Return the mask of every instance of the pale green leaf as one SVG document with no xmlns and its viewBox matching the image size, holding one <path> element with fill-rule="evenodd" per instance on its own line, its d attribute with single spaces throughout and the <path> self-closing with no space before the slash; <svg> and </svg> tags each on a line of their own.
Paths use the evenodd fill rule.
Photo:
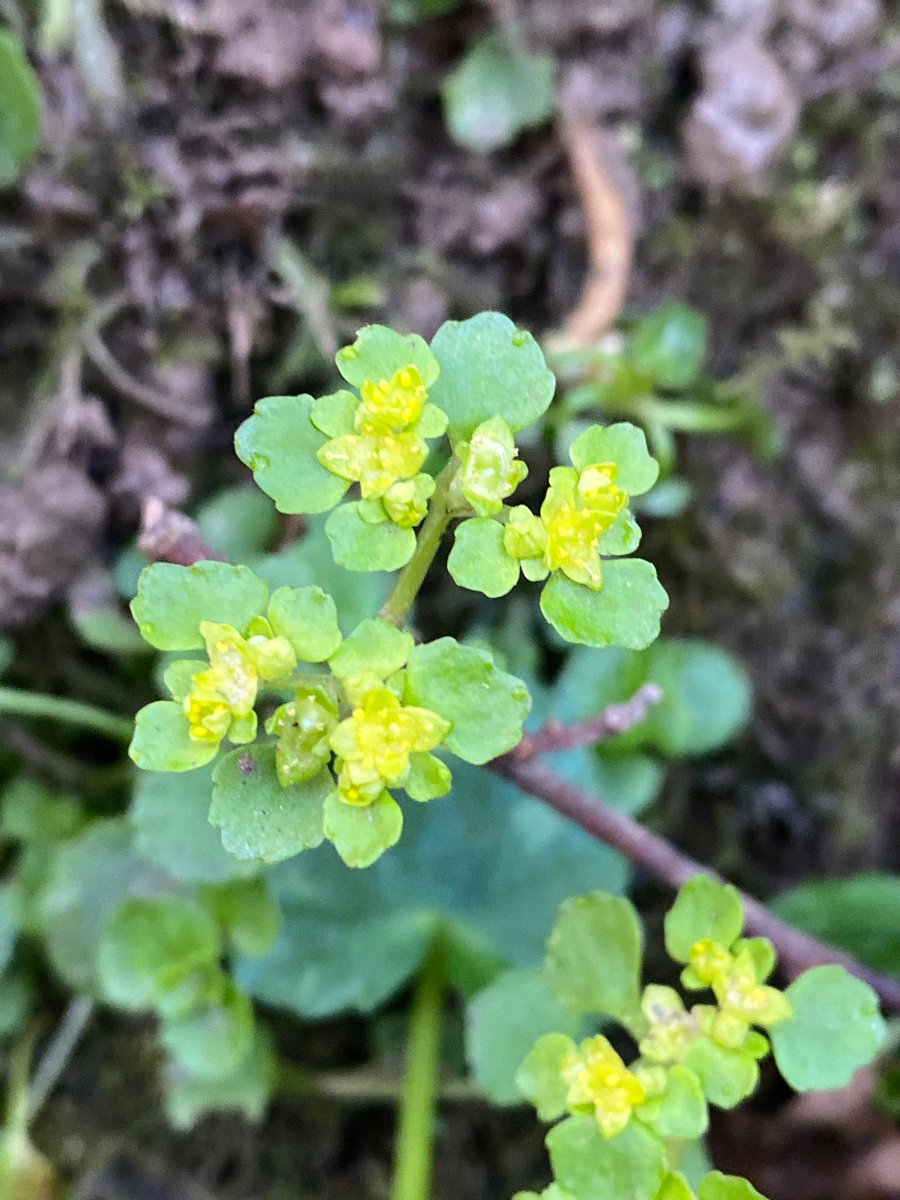
<svg viewBox="0 0 900 1200">
<path fill-rule="evenodd" d="M 335 675 L 345 678 L 367 671 L 373 672 L 385 679 L 404 666 L 415 643 L 412 634 L 405 630 L 401 630 L 382 618 L 377 617 L 362 621 L 330 657 L 329 664 Z"/>
<path fill-rule="evenodd" d="M 403 815 L 398 803 L 385 791 L 375 802 L 364 807 L 346 804 L 335 789 L 325 802 L 325 834 L 333 843 L 339 855 L 347 866 L 357 868 L 368 867 L 399 840 L 403 826 Z"/>
<path fill-rule="evenodd" d="M 450 575 L 459 586 L 495 598 L 505 595 L 513 588 L 518 580 L 520 571 L 519 563 L 507 554 L 504 544 L 504 527 L 499 522 L 486 517 L 464 520 L 455 530 L 454 543 L 449 555 L 447 565 Z"/>
<path fill-rule="evenodd" d="M 726 1175 L 718 1171 L 713 1171 L 700 1182 L 698 1190 L 698 1200 L 765 1200 L 764 1196 L 753 1187 L 748 1180 L 740 1177 Z"/>
<path fill-rule="evenodd" d="M 630 509 L 625 509 L 620 512 L 612 526 L 601 535 L 597 547 L 599 553 L 603 556 L 624 556 L 632 553 L 640 546 L 641 536 L 641 530 Z"/>
<path fill-rule="evenodd" d="M 311 395 L 268 397 L 257 402 L 253 413 L 239 428 L 235 436 L 236 456 L 252 470 L 257 485 L 274 500 L 279 511 L 288 514 L 326 512 L 341 500 L 350 484 L 323 468 L 315 455 L 328 439 L 310 421 Z"/>
<path fill-rule="evenodd" d="M 650 455 L 643 430 L 628 422 L 621 422 L 609 426 L 591 425 L 572 444 L 569 451 L 572 462 L 579 471 L 596 464 L 615 463 L 618 469 L 615 481 L 629 496 L 641 495 L 651 489 L 659 476 L 659 466 L 655 459 Z"/>
<path fill-rule="evenodd" d="M 0 188 L 13 184 L 39 147 L 43 106 L 43 95 L 39 79 L 30 65 L 20 44 L 8 30 L 0 30 Z"/>
<path fill-rule="evenodd" d="M 136 715 L 134 732 L 128 753 L 136 765 L 147 771 L 176 772 L 191 771 L 208 763 L 218 754 L 219 744 L 191 739 L 188 721 L 181 705 L 173 701 L 157 701 L 143 707 Z"/>
<path fill-rule="evenodd" d="M 558 1112 L 548 1113 L 537 1098 L 545 1095 L 545 1089 L 538 1087 L 526 1070 L 536 1041 L 544 1035 L 576 1035 L 580 1029 L 578 1019 L 561 1006 L 549 990 L 539 971 L 535 969 L 521 969 L 506 972 L 478 993 L 469 1004 L 466 1013 L 466 1044 L 468 1061 L 476 1083 L 498 1104 L 516 1104 L 523 1094 L 539 1108 L 541 1119 L 550 1119 L 561 1114 L 565 1097 L 565 1084 Z M 574 1049 L 572 1036 L 563 1039 L 567 1049 Z M 517 1073 L 521 1081 L 517 1087 Z M 556 1081 L 560 1082 L 557 1068 Z"/>
<path fill-rule="evenodd" d="M 546 411 L 554 394 L 555 380 L 545 363 L 541 349 L 530 333 L 518 329 L 504 314 L 485 312 L 461 322 L 451 321 L 442 325 L 433 339 L 432 347 L 441 367 L 441 374 L 431 394 L 431 400 L 449 416 L 449 434 L 454 441 L 468 439 L 479 424 L 496 416 L 503 417 L 513 434 L 532 424 Z"/>
<path fill-rule="evenodd" d="M 540 1035 L 520 1061 L 514 1077 L 517 1092 L 533 1104 L 540 1119 L 546 1121 L 556 1120 L 566 1112 L 568 1085 L 562 1074 L 563 1060 L 576 1049 L 574 1038 L 562 1032 L 546 1032 Z M 571 1014 L 566 1022 L 572 1024 Z"/>
<path fill-rule="evenodd" d="M 430 389 L 438 377 L 439 366 L 434 354 L 425 341 L 417 334 L 404 335 L 384 326 L 374 324 L 361 328 L 353 345 L 337 351 L 336 362 L 342 377 L 353 386 L 360 387 L 367 381 L 389 380 L 400 369 L 410 365 L 416 367 L 426 388 Z"/>
<path fill-rule="evenodd" d="M 664 1092 L 659 1097 L 654 1097 L 638 1110 L 637 1115 L 647 1122 L 661 1136 L 667 1139 L 692 1140 L 703 1135 L 706 1131 L 709 1123 L 707 1106 L 701 1082 L 696 1074 L 681 1064 L 676 1064 L 668 1069 Z"/>
<path fill-rule="evenodd" d="M 701 1037 L 692 1044 L 684 1058 L 683 1065 L 698 1077 L 705 1095 L 710 1102 L 723 1109 L 733 1108 L 754 1092 L 759 1078 L 759 1066 L 754 1058 L 742 1052 L 723 1047 L 708 1037 Z"/>
<path fill-rule="evenodd" d="M 299 660 L 309 662 L 322 662 L 335 652 L 341 640 L 334 600 L 319 587 L 288 588 L 284 587 L 275 591 L 269 603 L 268 617 L 275 634 L 286 637 L 293 647 Z"/>
<path fill-rule="evenodd" d="M 233 1075 L 252 1051 L 254 1039 L 254 1023 L 252 1006 L 248 998 L 236 988 L 231 980 L 225 980 L 222 996 L 191 1011 L 164 1021 L 161 1028 L 161 1040 L 164 1047 L 189 1074 L 203 1078 L 216 1079 Z"/>
<path fill-rule="evenodd" d="M 602 1137 L 594 1117 L 581 1116 L 570 1118 L 553 1128 L 546 1139 L 555 1176 L 560 1185 L 582 1200 L 655 1200 L 665 1173 L 665 1150 L 662 1142 L 635 1122 L 631 1122 L 620 1135 L 608 1140 Z"/>
<path fill-rule="evenodd" d="M 716 941 L 728 949 L 742 933 L 744 915 L 740 893 L 732 885 L 720 882 L 704 875 L 698 875 L 683 885 L 665 919 L 665 940 L 668 953 L 676 961 L 685 963 L 689 961 L 691 948 L 696 942 L 709 939 Z"/>
<path fill-rule="evenodd" d="M 212 561 L 202 561 L 188 567 L 165 563 L 152 563 L 141 572 L 137 594 L 130 607 L 144 639 L 159 650 L 188 650 L 204 647 L 199 625 L 202 621 L 229 624 L 243 634 L 252 618 L 264 612 L 268 598 L 268 587 L 247 567 Z"/>
<path fill-rule="evenodd" d="M 211 1112 L 237 1112 L 252 1122 L 259 1122 L 264 1114 L 275 1080 L 275 1060 L 269 1039 L 258 1029 L 250 1054 L 245 1057 L 231 1075 L 214 1079 L 193 1075 L 186 1071 L 183 1066 L 173 1061 L 167 1065 L 165 1073 L 165 1105 L 168 1118 L 177 1129 L 189 1129 L 202 1117 Z"/>
<path fill-rule="evenodd" d="M 229 942 L 239 953 L 254 956 L 262 955 L 270 949 L 281 927 L 281 913 L 270 888 L 267 875 L 254 878 L 236 880 L 221 885 L 204 887 L 201 894 L 204 901 L 217 921 L 224 929 Z"/>
<path fill-rule="evenodd" d="M 323 839 L 323 804 L 334 783 L 326 768 L 311 779 L 285 787 L 280 786 L 275 767 L 275 745 L 259 744 L 236 749 L 223 757 L 214 770 L 212 801 L 209 813 L 209 821 L 219 828 L 225 849 L 239 859 L 274 863 L 319 845 Z"/>
<path fill-rule="evenodd" d="M 643 940 L 642 927 L 633 906 L 625 898 L 594 891 L 591 895 L 571 898 L 562 905 L 548 942 L 545 975 L 551 989 L 561 1003 L 574 1012 L 603 1014 L 628 1023 L 639 1011 Z"/>
<path fill-rule="evenodd" d="M 468 762 L 482 764 L 509 750 L 521 740 L 523 723 L 532 707 L 528 690 L 522 680 L 499 670 L 490 654 L 485 651 L 462 645 L 451 638 L 444 638 L 413 648 L 407 673 L 405 703 L 429 708 L 451 722 L 451 729 L 444 742 L 452 752 Z"/>
<path fill-rule="evenodd" d="M 793 1017 L 773 1026 L 770 1034 L 775 1060 L 784 1078 L 798 1092 L 839 1088 L 849 1083 L 857 1069 L 872 1062 L 884 1041 L 887 1028 L 879 1010 L 878 999 L 872 988 L 836 964 L 811 968 L 792 983 L 785 994 L 792 1007 Z"/>
<path fill-rule="evenodd" d="M 106 999 L 123 1008 L 134 1011 L 154 1009 L 171 1016 L 189 1010 L 201 997 L 209 971 L 217 966 L 222 947 L 216 924 L 205 910 L 187 897 L 167 896 L 155 899 L 143 898 L 125 899 L 106 921 L 98 949 L 97 966 L 102 991 Z"/>
<path fill-rule="evenodd" d="M 612 559 L 604 562 L 602 587 L 598 592 L 573 582 L 561 574 L 554 574 L 543 590 L 540 603 L 544 616 L 565 641 L 601 648 L 612 645 L 630 649 L 643 649 L 658 636 L 661 616 L 668 606 L 668 596 L 658 581 L 655 569 L 650 563 L 639 559 Z"/>
<path fill-rule="evenodd" d="M 683 304 L 672 303 L 660 307 L 637 322 L 630 341 L 630 357 L 638 370 L 648 376 L 661 388 L 682 391 L 696 381 L 706 357 L 707 347 L 707 321 L 703 314 Z"/>
<path fill-rule="evenodd" d="M 311 408 L 310 418 L 314 426 L 329 438 L 336 438 L 354 432 L 354 418 L 360 403 L 360 396 L 346 390 L 341 390 L 335 393 L 323 396 L 315 400 Z"/>
<path fill-rule="evenodd" d="M 339 565 L 356 572 L 393 571 L 407 564 L 415 549 L 416 537 L 413 529 L 398 526 L 388 521 L 375 525 L 364 520 L 360 513 L 360 501 L 342 505 L 331 514 L 326 523 L 326 532 L 331 544 L 335 560 Z"/>
<path fill-rule="evenodd" d="M 274 539 L 278 526 L 278 515 L 270 497 L 248 482 L 225 488 L 217 492 L 196 511 L 195 520 L 202 538 L 220 554 L 235 562 L 248 562 L 251 557 L 262 552 Z"/>
<path fill-rule="evenodd" d="M 481 152 L 488 152 L 508 145 L 524 130 L 541 124 L 550 119 L 554 109 L 553 62 L 548 56 L 527 54 L 523 50 L 510 48 L 509 41 L 501 34 L 489 34 L 474 44 L 444 84 L 443 93 L 445 115 L 451 135 L 460 145 Z"/>
<path fill-rule="evenodd" d="M 216 830 L 209 823 L 208 814 L 212 790 L 212 769 L 208 767 L 194 775 L 151 773 L 140 773 L 136 782 L 130 815 L 136 847 L 146 860 L 178 880 L 188 883 L 220 883 L 253 870 L 227 853 Z"/>
</svg>

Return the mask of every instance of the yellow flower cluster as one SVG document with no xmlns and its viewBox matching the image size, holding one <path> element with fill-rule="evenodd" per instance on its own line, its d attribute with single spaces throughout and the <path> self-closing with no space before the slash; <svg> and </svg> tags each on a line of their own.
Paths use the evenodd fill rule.
<svg viewBox="0 0 900 1200">
<path fill-rule="evenodd" d="M 628 503 L 628 494 L 616 484 L 617 466 L 613 463 L 590 465 L 580 472 L 572 468 L 558 467 L 550 471 L 550 484 L 538 517 L 523 507 L 513 509 L 504 533 L 504 545 L 508 555 L 522 561 L 522 568 L 528 579 L 541 579 L 553 571 L 559 571 L 575 582 L 599 591 L 602 585 L 602 569 L 598 546 L 600 538 L 615 522 Z"/>
<path fill-rule="evenodd" d="M 692 947 L 688 966 L 683 977 L 687 987 L 710 987 L 718 1002 L 718 1009 L 713 1011 L 707 1022 L 709 1035 L 726 1048 L 742 1047 L 752 1024 L 766 1028 L 790 1017 L 792 1013 L 790 1003 L 782 991 L 765 984 L 758 965 L 749 946 L 740 946 L 733 952 L 713 940 L 702 940 Z"/>
<path fill-rule="evenodd" d="M 427 391 L 417 368 L 411 364 L 398 370 L 390 380 L 366 381 L 360 388 L 361 398 L 353 416 L 353 431 L 331 438 L 318 452 L 319 461 L 326 469 L 343 479 L 358 484 L 364 500 L 382 500 L 386 516 L 399 525 L 412 526 L 423 520 L 434 484 L 430 476 L 418 474 L 428 454 L 427 438 L 439 436 L 446 428 L 447 420 L 443 413 L 427 401 Z"/>
<path fill-rule="evenodd" d="M 631 1119 L 632 1110 L 647 1098 L 644 1086 L 635 1074 L 628 1068 L 606 1037 L 598 1035 L 586 1040 L 564 1057 L 561 1064 L 562 1077 L 568 1088 L 566 1099 L 567 1106 L 574 1112 L 593 1110 L 599 1129 L 604 1137 L 611 1138 L 622 1132 Z"/>
<path fill-rule="evenodd" d="M 257 722 L 254 708 L 260 681 L 271 681 L 289 676 L 297 666 L 295 653 L 287 638 L 272 636 L 272 630 L 262 618 L 257 618 L 249 636 L 245 638 L 232 625 L 201 622 L 200 631 L 206 644 L 210 666 L 192 676 L 190 689 L 182 702 L 188 720 L 191 740 L 218 744 L 226 735 L 232 742 L 244 745 L 256 737 Z"/>
<path fill-rule="evenodd" d="M 397 695 L 375 675 L 364 675 L 345 681 L 345 686 L 355 706 L 350 716 L 341 722 L 331 733 L 330 744 L 335 754 L 339 796 L 349 805 L 366 806 L 375 802 L 386 788 L 402 785 L 409 772 L 411 754 L 431 751 L 441 743 L 450 728 L 450 723 L 426 708 L 402 705 Z"/>
</svg>

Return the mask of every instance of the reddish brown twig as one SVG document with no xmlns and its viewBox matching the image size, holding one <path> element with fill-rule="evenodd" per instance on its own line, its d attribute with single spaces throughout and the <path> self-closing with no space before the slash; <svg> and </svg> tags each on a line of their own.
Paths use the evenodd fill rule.
<svg viewBox="0 0 900 1200">
<path fill-rule="evenodd" d="M 183 513 L 169 508 L 157 497 L 150 497 L 143 506 L 141 528 L 138 540 L 139 549 L 151 560 L 189 566 L 200 560 L 224 560 L 224 556 L 207 544 L 193 521 Z"/>
<path fill-rule="evenodd" d="M 514 751 L 489 764 L 490 768 L 511 781 L 524 791 L 542 800 L 629 859 L 675 889 L 697 874 L 721 878 L 708 867 L 684 854 L 665 839 L 622 813 L 609 807 L 584 790 L 570 783 L 539 761 L 518 759 Z M 876 992 L 886 1010 L 900 1011 L 900 981 L 870 970 L 848 953 L 817 940 L 780 919 L 751 897 L 743 895 L 747 926 L 749 932 L 769 938 L 775 946 L 785 973 L 791 978 L 811 967 L 835 962 L 868 983 Z"/>
<path fill-rule="evenodd" d="M 643 685 L 628 701 L 609 705 L 598 715 L 583 721 L 567 725 L 551 720 L 533 733 L 526 735 L 510 754 L 517 761 L 522 762 L 544 753 L 575 748 L 596 743 L 607 738 L 625 733 L 645 718 L 650 708 L 661 701 L 663 694 L 659 686 L 653 682 Z"/>
</svg>

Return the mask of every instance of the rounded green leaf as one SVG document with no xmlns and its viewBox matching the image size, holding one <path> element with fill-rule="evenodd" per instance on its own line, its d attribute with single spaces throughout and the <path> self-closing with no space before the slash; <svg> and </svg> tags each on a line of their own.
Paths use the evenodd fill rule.
<svg viewBox="0 0 900 1200">
<path fill-rule="evenodd" d="M 568 1086 L 562 1074 L 562 1065 L 565 1058 L 577 1048 L 572 1037 L 561 1032 L 548 1032 L 538 1037 L 520 1063 L 514 1077 L 517 1093 L 525 1097 L 535 1108 L 540 1119 L 546 1121 L 556 1120 L 566 1112 Z M 553 998 L 548 991 L 545 996 L 552 1002 Z"/>
<path fill-rule="evenodd" d="M 155 1009 L 171 1013 L 189 1010 L 199 997 L 200 979 L 212 968 L 217 967 L 221 949 L 220 933 L 208 912 L 193 901 L 183 897 L 169 896 L 155 899 L 127 898 L 106 921 L 98 951 L 98 974 L 103 993 L 110 1002 L 129 1010 Z"/>
<path fill-rule="evenodd" d="M 643 430 L 628 422 L 621 422 L 609 426 L 591 425 L 572 444 L 569 451 L 574 466 L 580 471 L 592 465 L 604 463 L 615 463 L 618 468 L 615 483 L 631 496 L 641 495 L 651 489 L 659 476 L 659 465 L 649 452 Z"/>
<path fill-rule="evenodd" d="M 495 312 L 485 312 L 461 322 L 451 321 L 442 325 L 433 339 L 432 348 L 440 364 L 441 374 L 431 393 L 431 400 L 448 415 L 450 437 L 455 441 L 468 439 L 479 424 L 496 416 L 503 417 L 513 434 L 534 423 L 548 408 L 555 389 L 555 378 L 546 366 L 541 349 L 530 333 L 518 329 L 506 316 Z"/>
<path fill-rule="evenodd" d="M 30 65 L 20 44 L 10 32 L 0 29 L 0 188 L 14 183 L 23 168 L 36 152 L 39 145 L 43 106 L 43 95 L 39 79 Z"/>
<path fill-rule="evenodd" d="M 367 381 L 389 380 L 401 368 L 412 365 L 416 367 L 426 388 L 430 389 L 437 379 L 440 368 L 435 355 L 421 336 L 414 334 L 403 335 L 387 327 L 375 324 L 360 329 L 354 344 L 339 350 L 336 357 L 336 364 L 343 378 L 353 386 L 360 387 Z"/>
<path fill-rule="evenodd" d="M 596 891 L 590 895 L 570 898 L 561 906 L 547 946 L 545 976 L 553 993 L 563 1005 L 577 1013 L 600 1013 L 626 1022 L 640 1012 L 640 984 L 643 950 L 642 926 L 633 907 L 627 899 Z"/>
<path fill-rule="evenodd" d="M 234 880 L 222 885 L 203 887 L 202 892 L 203 900 L 225 931 L 229 943 L 242 954 L 257 956 L 268 952 L 281 927 L 281 913 L 269 886 L 269 873 L 254 878 Z"/>
<path fill-rule="evenodd" d="M 351 571 L 364 572 L 397 570 L 407 563 L 415 550 L 416 538 L 414 530 L 397 526 L 388 520 L 375 525 L 364 520 L 360 512 L 360 501 L 341 505 L 330 515 L 326 523 L 326 532 L 331 544 L 335 562 Z"/>
<path fill-rule="evenodd" d="M 222 997 L 213 1002 L 203 1005 L 183 1015 L 165 1021 L 161 1028 L 161 1040 L 163 1045 L 185 1070 L 196 1076 L 214 1079 L 233 1074 L 251 1052 L 254 1039 L 253 1011 L 249 999 L 237 989 L 231 980 L 225 980 Z"/>
<path fill-rule="evenodd" d="M 278 514 L 270 498 L 246 480 L 239 485 L 225 488 L 215 494 L 198 509 L 194 519 L 204 540 L 219 553 L 236 562 L 248 562 L 255 555 L 262 553 L 273 540 L 278 528 Z"/>
<path fill-rule="evenodd" d="M 445 115 L 450 133 L 460 145 L 481 152 L 489 152 L 510 144 L 521 131 L 549 121 L 554 109 L 553 60 L 546 55 L 531 55 L 510 47 L 509 40 L 500 34 L 490 34 L 480 40 L 469 49 L 456 69 L 445 81 L 443 93 Z"/>
<path fill-rule="evenodd" d="M 630 345 L 630 356 L 637 369 L 648 376 L 661 388 L 682 391 L 696 380 L 705 361 L 707 350 L 707 320 L 703 314 L 683 304 L 673 303 L 663 306 L 639 320 L 632 334 Z"/>
<path fill-rule="evenodd" d="M 560 1185 L 582 1200 L 655 1200 L 666 1171 L 664 1143 L 633 1120 L 618 1136 L 608 1140 L 602 1136 L 593 1116 L 571 1117 L 551 1130 L 546 1140 L 555 1176 Z"/>
<path fill-rule="evenodd" d="M 707 1106 L 701 1082 L 696 1074 L 683 1065 L 677 1064 L 668 1069 L 664 1092 L 659 1097 L 654 1097 L 644 1106 L 637 1113 L 662 1137 L 684 1140 L 692 1140 L 703 1135 L 707 1130 L 709 1122 Z"/>
<path fill-rule="evenodd" d="M 466 1011 L 466 1038 L 467 1058 L 477 1084 L 498 1104 L 517 1104 L 523 1095 L 535 1105 L 542 1120 L 554 1119 L 564 1112 L 566 1085 L 561 1079 L 559 1068 L 562 1056 L 576 1046 L 570 1035 L 578 1033 L 579 1023 L 572 1013 L 565 1010 L 551 993 L 537 969 L 505 971 L 473 998 Z M 558 1053 L 546 1053 L 548 1039 L 561 1039 L 562 1050 Z"/>
<path fill-rule="evenodd" d="M 698 1190 L 698 1200 L 765 1200 L 765 1197 L 752 1186 L 749 1181 L 741 1177 L 726 1175 L 716 1170 L 708 1174 L 701 1180 Z"/>
<path fill-rule="evenodd" d="M 196 775 L 144 773 L 137 778 L 130 815 L 137 850 L 152 864 L 178 880 L 188 883 L 219 883 L 247 873 L 248 868 L 226 852 L 217 833 L 208 820 L 209 803 L 212 792 L 212 770 L 208 767 Z"/>
<path fill-rule="evenodd" d="M 372 804 L 360 807 L 346 804 L 335 789 L 325 802 L 325 834 L 333 843 L 339 855 L 347 866 L 357 868 L 368 867 L 399 840 L 403 825 L 403 815 L 399 805 L 386 791 Z"/>
<path fill-rule="evenodd" d="M 600 536 L 598 543 L 598 552 L 603 556 L 624 556 L 632 553 L 640 546 L 641 536 L 641 530 L 630 509 L 625 509 L 620 512 L 612 526 Z"/>
<path fill-rule="evenodd" d="M 182 702 L 191 691 L 193 684 L 193 677 L 198 673 L 207 669 L 209 665 L 208 661 L 203 659 L 173 658 L 168 663 L 163 672 L 163 684 L 175 701 Z M 167 659 L 161 658 L 159 666 L 163 665 Z"/>
<path fill-rule="evenodd" d="M 235 449 L 238 458 L 252 470 L 257 485 L 274 500 L 279 511 L 290 514 L 326 512 L 339 502 L 349 487 L 348 483 L 325 469 L 317 460 L 317 452 L 328 440 L 310 421 L 310 411 L 313 400 L 310 395 L 268 397 L 257 402 L 253 413 L 238 429 L 235 436 Z"/>
<path fill-rule="evenodd" d="M 466 520 L 457 527 L 447 564 L 450 575 L 460 587 L 479 592 L 491 598 L 496 598 L 507 594 L 517 583 L 520 571 L 519 563 L 507 554 L 504 544 L 504 527 L 500 522 L 485 517 Z"/>
<path fill-rule="evenodd" d="M 334 599 L 319 587 L 283 588 L 276 589 L 269 602 L 268 618 L 275 634 L 287 637 L 300 661 L 323 662 L 338 648 L 341 638 Z"/>
<path fill-rule="evenodd" d="M 857 1069 L 871 1063 L 885 1039 L 886 1027 L 879 1010 L 878 999 L 872 988 L 836 964 L 811 968 L 786 989 L 785 994 L 792 1007 L 793 1016 L 773 1027 L 770 1034 L 774 1056 L 780 1071 L 789 1084 L 798 1092 L 839 1088 L 848 1084 Z"/>
<path fill-rule="evenodd" d="M 335 675 L 345 678 L 367 671 L 373 672 L 382 678 L 386 678 L 404 666 L 415 643 L 412 634 L 405 630 L 401 630 L 382 618 L 377 617 L 363 620 L 330 657 L 329 664 Z"/>
<path fill-rule="evenodd" d="M 662 639 L 647 650 L 645 675 L 660 686 L 663 692 L 663 701 L 651 710 L 643 727 L 647 741 L 667 755 L 703 754 L 724 745 L 746 726 L 751 716 L 753 701 L 752 685 L 746 671 L 734 656 L 722 648 L 699 639 Z"/>
<path fill-rule="evenodd" d="M 147 771 L 178 772 L 190 771 L 208 764 L 218 754 L 219 744 L 192 740 L 188 722 L 181 705 L 173 701 L 157 701 L 143 707 L 136 715 L 134 732 L 128 753 L 137 766 Z"/>
<path fill-rule="evenodd" d="M 319 845 L 323 839 L 323 804 L 334 783 L 327 769 L 304 782 L 282 787 L 277 777 L 275 765 L 275 746 L 269 743 L 238 748 L 224 756 L 213 772 L 213 791 L 208 820 L 221 830 L 223 847 L 238 859 L 274 863 Z"/>
<path fill-rule="evenodd" d="M 346 390 L 341 390 L 335 393 L 323 396 L 315 400 L 311 408 L 310 417 L 314 426 L 329 438 L 336 438 L 354 432 L 354 418 L 360 403 L 359 395 Z"/>
<path fill-rule="evenodd" d="M 274 1082 L 275 1072 L 274 1056 L 268 1039 L 257 1029 L 251 1051 L 238 1065 L 231 1075 L 214 1078 L 188 1073 L 182 1064 L 175 1062 L 168 1064 L 165 1075 L 165 1104 L 167 1117 L 176 1129 L 189 1129 L 204 1115 L 211 1112 L 238 1112 L 250 1122 L 259 1122 L 264 1114 Z"/>
<path fill-rule="evenodd" d="M 577 584 L 560 574 L 554 574 L 543 590 L 540 603 L 544 616 L 565 641 L 601 648 L 612 645 L 635 650 L 646 648 L 659 634 L 661 616 L 668 606 L 668 597 L 657 578 L 655 568 L 648 562 L 638 559 L 606 560 L 603 565 L 603 585 L 599 591 Z"/>
<path fill-rule="evenodd" d="M 483 650 L 461 645 L 452 638 L 443 638 L 427 644 L 416 646 L 411 653 L 407 673 L 405 703 L 430 709 L 451 722 L 451 729 L 445 739 L 446 746 L 462 759 L 475 764 L 483 764 L 511 749 L 521 740 L 523 723 L 530 710 L 531 702 L 527 687 L 520 679 L 499 670 L 490 654 Z"/>
<path fill-rule="evenodd" d="M 444 795 L 450 791 L 452 784 L 452 777 L 450 769 L 438 757 L 429 753 L 418 752 L 411 754 L 409 772 L 402 785 L 410 798 L 418 802 L 426 802 Z"/>
<path fill-rule="evenodd" d="M 742 933 L 744 914 L 740 893 L 732 885 L 720 882 L 704 875 L 698 875 L 683 885 L 665 919 L 665 940 L 667 952 L 676 961 L 684 963 L 689 961 L 691 949 L 696 942 L 709 939 L 720 943 L 728 949 Z"/>
<path fill-rule="evenodd" d="M 248 567 L 213 561 L 202 561 L 188 567 L 165 563 L 155 563 L 145 567 L 140 576 L 137 595 L 131 604 L 131 611 L 146 641 L 160 650 L 184 650 L 201 648 L 205 645 L 199 629 L 201 621 L 229 624 L 243 634 L 253 617 L 264 612 L 268 598 L 268 587 Z"/>
<path fill-rule="evenodd" d="M 754 1058 L 737 1050 L 727 1049 L 707 1037 L 701 1037 L 692 1044 L 684 1058 L 683 1065 L 697 1076 L 708 1100 L 720 1108 L 731 1109 L 751 1094 L 756 1087 L 759 1077 L 759 1066 Z"/>
</svg>

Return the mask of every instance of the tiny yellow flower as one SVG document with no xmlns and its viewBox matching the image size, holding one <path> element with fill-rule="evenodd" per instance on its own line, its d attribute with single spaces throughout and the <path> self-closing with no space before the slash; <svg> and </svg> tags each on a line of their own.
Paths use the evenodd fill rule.
<svg viewBox="0 0 900 1200">
<path fill-rule="evenodd" d="M 210 667 L 194 675 L 183 706 L 189 722 L 191 738 L 196 741 L 219 742 L 227 733 L 235 741 L 246 742 L 255 736 L 255 716 L 253 712 L 260 680 L 268 681 L 289 676 L 296 667 L 296 656 L 289 642 L 284 637 L 269 637 L 259 633 L 246 639 L 234 628 L 225 624 L 202 622 L 199 629 L 206 643 Z"/>
<path fill-rule="evenodd" d="M 427 392 L 418 369 L 412 364 L 397 370 L 390 380 L 368 381 L 362 384 L 361 391 L 362 401 L 357 411 L 355 423 L 358 432 L 368 434 L 380 434 L 399 431 L 413 427 L 422 415 L 427 401 Z"/>
<path fill-rule="evenodd" d="M 578 478 L 577 490 L 579 495 L 592 510 L 603 513 L 611 524 L 628 503 L 628 496 L 615 482 L 618 475 L 618 466 L 614 463 L 605 463 L 588 466 L 581 471 Z"/>
<path fill-rule="evenodd" d="M 689 969 L 700 985 L 712 987 L 724 980 L 732 969 L 734 962 L 733 956 L 722 944 L 711 939 L 704 939 L 694 944 L 691 948 L 689 960 Z"/>
<path fill-rule="evenodd" d="M 551 485 L 542 504 L 540 515 L 545 528 L 547 540 L 545 563 L 550 571 L 559 570 L 575 582 L 599 591 L 602 584 L 601 560 L 597 548 L 600 537 L 613 522 L 608 513 L 588 507 L 577 491 L 577 474 L 566 468 L 555 468 L 551 473 Z"/>
<path fill-rule="evenodd" d="M 731 968 L 713 982 L 713 990 L 723 1012 L 739 1017 L 748 1023 L 767 1027 L 789 1018 L 792 1014 L 791 1004 L 779 989 L 759 983 L 751 955 L 747 952 L 741 952 L 733 960 Z"/>
<path fill-rule="evenodd" d="M 439 745 L 449 730 L 450 724 L 437 714 L 424 708 L 402 705 L 395 693 L 379 682 L 360 695 L 358 687 L 349 688 L 358 702 L 351 715 L 339 724 L 330 736 L 330 745 L 340 760 L 338 785 L 341 796 L 349 804 L 371 804 L 386 787 L 401 784 L 409 769 L 412 752 L 430 751 Z"/>
<path fill-rule="evenodd" d="M 512 494 L 528 472 L 527 466 L 518 459 L 518 451 L 508 424 L 499 416 L 485 421 L 475 429 L 468 443 L 461 443 L 456 449 L 460 461 L 459 484 L 464 497 L 479 516 L 489 516 L 501 511 L 504 499 Z"/>
<path fill-rule="evenodd" d="M 633 1072 L 628 1069 L 609 1041 L 601 1034 L 583 1041 L 577 1049 L 568 1053 L 561 1064 L 562 1077 L 568 1088 L 566 1104 L 576 1112 L 592 1108 L 603 1137 L 611 1138 L 622 1132 L 629 1122 L 633 1109 L 647 1098 L 644 1086 Z"/>
<path fill-rule="evenodd" d="M 341 478 L 359 484 L 364 499 L 381 497 L 399 480 L 409 479 L 416 475 L 427 457 L 428 447 L 424 439 L 411 432 L 388 432 L 382 435 L 372 434 L 349 434 L 329 440 L 318 452 L 318 459 L 325 468 Z"/>
<path fill-rule="evenodd" d="M 428 501 L 435 489 L 435 480 L 429 474 L 419 474 L 411 479 L 401 480 L 391 485 L 382 498 L 383 507 L 389 518 L 393 523 L 401 527 L 414 527 L 421 523 L 428 511 Z"/>
</svg>

